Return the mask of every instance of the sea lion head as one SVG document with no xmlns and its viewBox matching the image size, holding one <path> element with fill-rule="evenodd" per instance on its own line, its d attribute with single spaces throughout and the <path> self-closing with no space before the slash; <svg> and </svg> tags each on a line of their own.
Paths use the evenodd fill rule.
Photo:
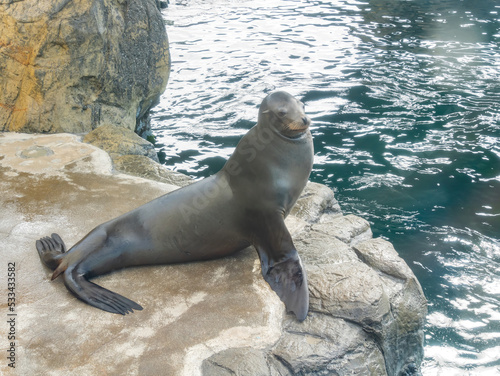
<svg viewBox="0 0 500 376">
<path fill-rule="evenodd" d="M 310 118 L 304 113 L 304 104 L 289 94 L 283 91 L 278 91 L 270 94 L 263 100 L 259 110 L 258 123 L 269 127 L 273 130 L 288 138 L 298 138 L 306 133 L 311 122 Z"/>
</svg>

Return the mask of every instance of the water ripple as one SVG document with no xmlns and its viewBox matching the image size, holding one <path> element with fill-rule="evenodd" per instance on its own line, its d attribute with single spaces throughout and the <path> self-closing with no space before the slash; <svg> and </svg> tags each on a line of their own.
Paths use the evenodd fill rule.
<svg viewBox="0 0 500 376">
<path fill-rule="evenodd" d="M 369 220 L 375 235 L 389 239 L 418 276 L 430 304 L 430 313 L 426 331 L 426 357 L 423 369 L 425 375 L 499 374 L 500 341 L 500 126 L 500 6 L 493 0 L 460 1 L 338 0 L 334 1 L 278 0 L 235 1 L 227 0 L 173 0 L 164 15 L 171 44 L 172 70 L 167 90 L 152 118 L 161 158 L 172 168 L 199 178 L 215 173 L 231 153 L 238 140 L 256 121 L 257 107 L 265 94 L 276 89 L 286 90 L 302 99 L 311 118 L 316 154 L 311 178 L 333 188 L 345 212 L 353 212 Z"/>
</svg>

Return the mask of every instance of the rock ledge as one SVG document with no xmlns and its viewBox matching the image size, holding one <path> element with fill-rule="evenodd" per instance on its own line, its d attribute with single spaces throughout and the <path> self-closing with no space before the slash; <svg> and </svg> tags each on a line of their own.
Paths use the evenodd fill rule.
<svg viewBox="0 0 500 376">
<path fill-rule="evenodd" d="M 157 374 L 180 375 L 398 375 L 418 373 L 423 354 L 423 326 L 426 313 L 426 301 L 416 278 L 388 241 L 373 238 L 368 223 L 359 217 L 343 214 L 330 188 L 310 182 L 287 221 L 308 273 L 311 299 L 309 316 L 302 324 L 286 312 L 280 300 L 262 279 L 257 253 L 251 248 L 226 258 L 205 262 L 126 269 L 100 278 L 96 282 L 141 304 L 145 310 L 123 317 L 98 310 L 79 301 L 68 292 L 60 280 L 49 282 L 50 271 L 41 265 L 34 245 L 37 238 L 57 231 L 70 246 L 97 225 L 178 187 L 116 172 L 107 153 L 68 134 L 48 135 L 0 134 L 0 179 L 2 215 L 0 219 L 0 244 L 4 260 L 16 263 L 17 357 L 16 374 L 86 375 L 105 374 L 150 375 Z M 0 283 L 6 297 L 6 282 L 2 273 Z M 0 310 L 7 311 L 6 301 L 1 301 Z M 3 341 L 0 350 L 7 350 Z"/>
</svg>

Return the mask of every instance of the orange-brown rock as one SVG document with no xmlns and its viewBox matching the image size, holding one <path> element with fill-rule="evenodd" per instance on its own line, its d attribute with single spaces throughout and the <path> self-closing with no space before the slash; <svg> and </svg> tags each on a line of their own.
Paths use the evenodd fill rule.
<svg viewBox="0 0 500 376">
<path fill-rule="evenodd" d="M 1 0 L 0 5 L 0 131 L 45 132 L 64 132 L 79 133 L 88 132 L 104 123 L 125 127 L 140 132 L 147 122 L 148 112 L 164 90 L 168 79 L 170 65 L 167 36 L 161 14 L 154 0 L 125 1 L 99 0 L 70 1 L 66 0 L 41 1 L 37 0 Z"/>
</svg>

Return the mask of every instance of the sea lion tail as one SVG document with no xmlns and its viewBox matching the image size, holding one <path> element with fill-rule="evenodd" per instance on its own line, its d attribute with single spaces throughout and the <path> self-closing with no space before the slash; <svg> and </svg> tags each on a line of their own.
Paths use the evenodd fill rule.
<svg viewBox="0 0 500 376">
<path fill-rule="evenodd" d="M 124 315 L 128 313 L 132 313 L 134 309 L 137 310 L 143 310 L 142 306 L 127 298 L 102 287 L 89 281 L 84 274 L 78 271 L 78 266 L 64 270 L 64 282 L 66 286 L 76 297 L 90 305 L 108 312 L 120 314 Z"/>
</svg>

